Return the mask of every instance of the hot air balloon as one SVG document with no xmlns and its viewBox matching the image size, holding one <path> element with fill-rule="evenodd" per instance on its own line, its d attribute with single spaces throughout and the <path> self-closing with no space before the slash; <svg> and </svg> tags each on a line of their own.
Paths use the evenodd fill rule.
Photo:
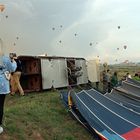
<svg viewBox="0 0 140 140">
<path fill-rule="evenodd" d="M 92 46 L 92 43 L 88 44 L 91 46 Z"/>
<path fill-rule="evenodd" d="M 120 29 L 120 26 L 118 26 L 118 29 Z"/>
<path fill-rule="evenodd" d="M 126 47 L 128 46 L 124 45 L 124 49 L 128 48 Z"/>
<path fill-rule="evenodd" d="M 3 12 L 5 8 L 6 7 L 2 4 L 0 4 L 0 11 Z"/>
</svg>

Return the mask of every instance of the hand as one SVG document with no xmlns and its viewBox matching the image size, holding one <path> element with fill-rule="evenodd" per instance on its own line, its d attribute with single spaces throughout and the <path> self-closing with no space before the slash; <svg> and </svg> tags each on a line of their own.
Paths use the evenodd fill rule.
<svg viewBox="0 0 140 140">
<path fill-rule="evenodd" d="M 15 62 L 14 58 L 11 58 L 11 61 L 12 63 Z"/>
</svg>

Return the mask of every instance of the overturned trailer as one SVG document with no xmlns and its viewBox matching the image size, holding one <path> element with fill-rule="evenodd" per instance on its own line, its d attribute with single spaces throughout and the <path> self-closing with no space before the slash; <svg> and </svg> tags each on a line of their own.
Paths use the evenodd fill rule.
<svg viewBox="0 0 140 140">
<path fill-rule="evenodd" d="M 92 77 L 92 80 L 96 82 L 98 80 L 96 76 L 95 80 L 93 80 L 93 73 L 95 75 L 97 75 L 97 73 L 96 72 L 90 73 L 87 72 L 89 71 L 88 69 L 87 62 L 84 58 L 66 57 L 46 56 L 21 56 L 17 57 L 21 60 L 23 66 L 23 70 L 21 78 L 21 84 L 25 92 L 39 91 L 54 88 L 59 88 L 77 85 L 84 84 L 88 83 L 88 80 L 91 79 L 90 77 Z M 89 69 L 95 69 L 96 68 L 96 64 L 92 63 L 93 67 L 91 66 L 90 65 Z"/>
<path fill-rule="evenodd" d="M 44 89 L 48 89 L 52 87 L 56 88 L 65 87 L 69 86 L 70 85 L 84 84 L 88 82 L 88 78 L 86 68 L 86 63 L 85 59 L 81 58 L 56 57 L 40 57 L 41 63 L 42 81 L 43 90 Z"/>
</svg>

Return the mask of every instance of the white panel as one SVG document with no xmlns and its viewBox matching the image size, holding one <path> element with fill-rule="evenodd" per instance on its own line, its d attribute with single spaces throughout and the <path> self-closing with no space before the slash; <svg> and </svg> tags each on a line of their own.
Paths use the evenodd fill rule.
<svg viewBox="0 0 140 140">
<path fill-rule="evenodd" d="M 67 67 L 66 60 L 64 59 L 54 59 L 53 64 L 53 69 L 55 70 L 53 78 L 53 84 L 54 88 L 64 87 L 68 86 L 68 82 L 67 71 Z"/>
<path fill-rule="evenodd" d="M 83 73 L 82 76 L 78 77 L 77 80 L 77 84 L 83 84 L 88 83 L 88 77 L 86 64 L 86 60 L 75 60 L 75 63 L 76 67 L 82 67 L 81 71 L 79 71 Z"/>
<path fill-rule="evenodd" d="M 100 78 L 99 75 L 99 68 L 97 60 L 89 60 L 88 62 L 87 60 L 87 65 L 88 75 L 89 81 L 94 82 L 98 82 Z"/>
<path fill-rule="evenodd" d="M 42 83 L 43 89 L 48 89 L 52 87 L 52 79 L 51 75 L 53 75 L 52 66 L 52 61 L 50 61 L 47 59 L 41 59 L 41 65 L 42 79 Z"/>
<path fill-rule="evenodd" d="M 53 58 L 49 60 L 50 59 L 45 58 L 47 59 L 41 59 L 41 65 L 42 77 L 42 81 L 43 89 L 49 89 L 53 86 L 55 88 L 64 87 L 68 86 L 67 68 L 65 59 L 53 59 Z"/>
</svg>

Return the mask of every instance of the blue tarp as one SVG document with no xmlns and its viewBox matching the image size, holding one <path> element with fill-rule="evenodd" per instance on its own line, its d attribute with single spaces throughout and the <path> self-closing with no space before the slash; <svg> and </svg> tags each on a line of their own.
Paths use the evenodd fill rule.
<svg viewBox="0 0 140 140">
<path fill-rule="evenodd" d="M 76 104 L 79 110 L 79 111 L 82 115 L 87 121 L 93 129 L 95 129 L 98 133 L 103 135 L 104 136 L 109 140 L 121 140 L 126 138 L 127 140 L 131 140 L 140 139 L 140 130 L 138 125 L 140 124 L 140 116 L 121 106 L 111 101 L 96 91 L 92 89 L 93 90 L 87 91 L 84 90 L 75 95 L 76 97 Z"/>
<path fill-rule="evenodd" d="M 137 100 L 135 100 L 131 98 L 128 97 L 130 96 L 126 96 L 124 92 L 123 94 L 121 91 L 114 89 L 113 89 L 111 93 L 108 93 L 104 95 L 106 96 L 112 100 L 120 104 L 121 105 L 122 105 L 128 108 L 129 109 L 130 109 L 138 113 L 140 113 L 140 102 Z"/>
</svg>

